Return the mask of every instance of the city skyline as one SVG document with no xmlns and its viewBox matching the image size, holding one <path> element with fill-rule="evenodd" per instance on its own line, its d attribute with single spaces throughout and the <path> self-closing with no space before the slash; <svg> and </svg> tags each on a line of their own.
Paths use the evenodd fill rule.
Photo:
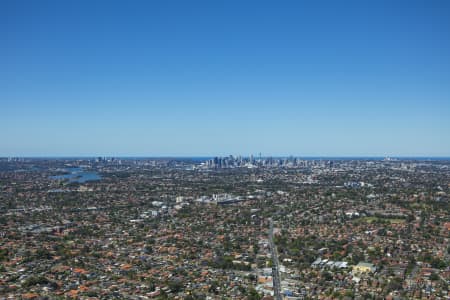
<svg viewBox="0 0 450 300">
<path fill-rule="evenodd" d="M 267 156 L 324 157 L 450 157 L 450 40 L 450 4 L 445 1 L 382 1 L 363 3 L 356 1 L 332 2 L 286 1 L 283 5 L 259 1 L 215 3 L 204 1 L 163 3 L 138 1 L 127 5 L 123 2 L 73 2 L 43 1 L 39 2 L 3 1 L 0 5 L 0 40 L 4 46 L 0 50 L 0 157 L 134 156 L 149 157 L 248 155 L 261 152 Z"/>
</svg>

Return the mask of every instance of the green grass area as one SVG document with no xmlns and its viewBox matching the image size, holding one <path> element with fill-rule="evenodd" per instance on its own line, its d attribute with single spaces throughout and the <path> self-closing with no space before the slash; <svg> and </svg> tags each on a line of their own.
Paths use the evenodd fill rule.
<svg viewBox="0 0 450 300">
<path fill-rule="evenodd" d="M 413 203 L 409 205 L 411 206 L 410 207 L 414 209 L 421 209 L 425 210 L 429 208 L 430 206 L 424 203 Z"/>
<path fill-rule="evenodd" d="M 364 217 L 354 220 L 357 222 L 363 222 L 370 223 L 378 221 L 388 221 L 392 224 L 401 223 L 403 223 L 407 221 L 405 219 L 391 218 L 382 218 L 371 216 L 369 217 Z"/>
</svg>

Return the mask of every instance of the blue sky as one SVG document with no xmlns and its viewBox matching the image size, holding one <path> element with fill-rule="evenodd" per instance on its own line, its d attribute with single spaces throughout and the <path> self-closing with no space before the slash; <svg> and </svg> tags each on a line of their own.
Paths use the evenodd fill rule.
<svg viewBox="0 0 450 300">
<path fill-rule="evenodd" d="M 328 156 L 450 156 L 450 1 L 134 1 L 2 1 L 0 6 L 0 156 L 193 156 L 261 153 L 265 155 Z"/>
</svg>

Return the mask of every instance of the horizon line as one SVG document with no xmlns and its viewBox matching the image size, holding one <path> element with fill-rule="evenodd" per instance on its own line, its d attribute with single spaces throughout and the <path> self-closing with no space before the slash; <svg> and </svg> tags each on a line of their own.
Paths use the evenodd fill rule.
<svg viewBox="0 0 450 300">
<path fill-rule="evenodd" d="M 70 158 L 99 158 L 97 157 L 106 158 L 203 158 L 226 157 L 230 156 L 247 158 L 253 156 L 251 155 L 236 155 L 230 154 L 228 155 L 12 155 L 6 156 L 0 155 L 0 159 L 17 158 L 48 158 L 50 159 L 55 158 L 59 159 Z M 253 154 L 254 158 L 287 158 L 291 157 L 296 158 L 443 158 L 450 159 L 450 155 L 261 155 Z"/>
</svg>

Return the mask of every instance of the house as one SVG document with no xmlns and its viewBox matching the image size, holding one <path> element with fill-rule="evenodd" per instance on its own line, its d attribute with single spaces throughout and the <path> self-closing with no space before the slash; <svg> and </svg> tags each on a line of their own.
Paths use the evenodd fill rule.
<svg viewBox="0 0 450 300">
<path fill-rule="evenodd" d="M 353 272 L 356 273 L 362 273 L 375 272 L 376 268 L 373 264 L 364 262 L 359 262 L 358 264 L 352 267 Z"/>
</svg>

